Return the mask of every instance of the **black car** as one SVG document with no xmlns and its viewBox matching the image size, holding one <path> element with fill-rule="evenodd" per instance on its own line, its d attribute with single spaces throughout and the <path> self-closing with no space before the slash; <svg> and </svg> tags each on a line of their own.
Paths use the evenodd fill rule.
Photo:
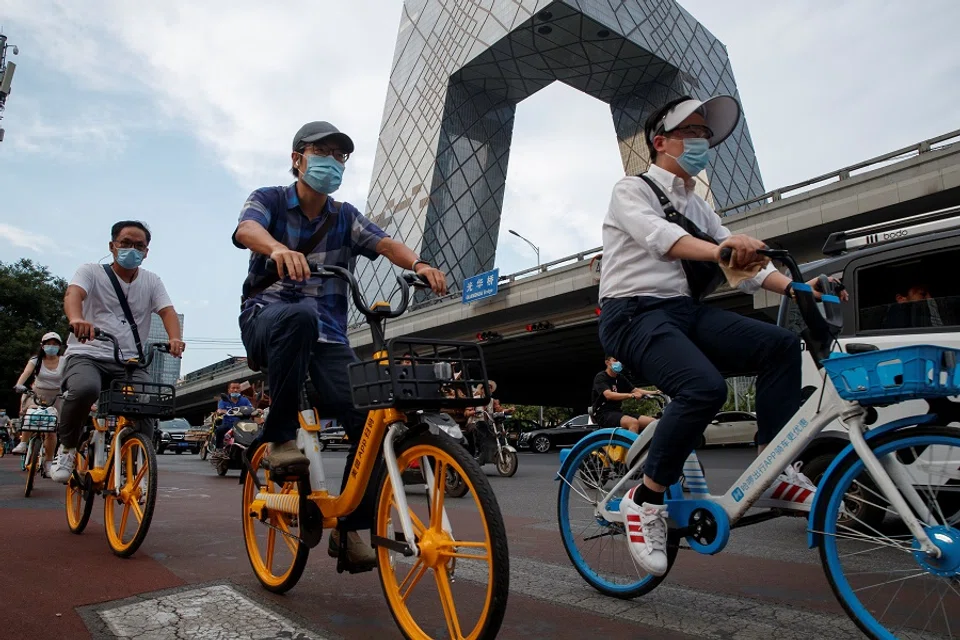
<svg viewBox="0 0 960 640">
<path fill-rule="evenodd" d="M 538 453 L 545 453 L 556 447 L 571 446 L 585 436 L 598 428 L 593 422 L 588 414 L 584 414 L 575 417 L 556 427 L 540 429 L 522 433 L 519 438 L 517 445 L 518 449 L 529 449 Z"/>
<path fill-rule="evenodd" d="M 202 443 L 195 440 L 188 440 L 187 435 L 193 428 L 186 419 L 180 418 L 175 418 L 170 420 L 161 421 L 158 426 L 160 432 L 160 439 L 157 449 L 157 454 L 162 454 L 168 449 L 173 451 L 178 454 L 186 451 L 194 453 L 199 453 Z"/>
<path fill-rule="evenodd" d="M 513 445 L 516 446 L 519 439 L 522 434 L 543 429 L 541 424 L 533 420 L 518 418 L 510 418 L 508 417 L 503 425 L 506 432 L 508 442 Z"/>
</svg>

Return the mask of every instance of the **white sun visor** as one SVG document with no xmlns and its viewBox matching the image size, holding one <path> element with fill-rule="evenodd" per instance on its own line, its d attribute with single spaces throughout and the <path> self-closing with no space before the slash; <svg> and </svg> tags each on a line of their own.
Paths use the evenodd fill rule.
<svg viewBox="0 0 960 640">
<path fill-rule="evenodd" d="M 698 112 L 703 116 L 706 126 L 712 130 L 714 135 L 708 140 L 711 148 L 719 144 L 731 134 L 739 122 L 740 116 L 740 105 L 736 99 L 728 95 L 718 95 L 703 101 L 693 99 L 685 101 L 677 105 L 666 114 L 661 124 L 651 134 L 655 136 L 665 132 L 672 131 L 693 113 Z"/>
</svg>

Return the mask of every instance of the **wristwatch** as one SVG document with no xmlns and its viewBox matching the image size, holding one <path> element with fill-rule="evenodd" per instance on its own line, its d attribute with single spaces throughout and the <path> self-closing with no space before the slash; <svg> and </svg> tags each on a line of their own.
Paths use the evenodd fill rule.
<svg viewBox="0 0 960 640">
<path fill-rule="evenodd" d="M 432 266 L 426 261 L 421 259 L 417 259 L 417 261 L 416 259 L 411 267 L 411 269 L 415 274 L 416 272 L 416 268 L 418 264 L 424 264 L 428 266 Z"/>
</svg>

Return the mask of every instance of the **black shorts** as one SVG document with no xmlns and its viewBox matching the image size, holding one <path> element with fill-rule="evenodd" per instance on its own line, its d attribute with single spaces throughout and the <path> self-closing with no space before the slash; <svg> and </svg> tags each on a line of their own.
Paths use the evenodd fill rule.
<svg viewBox="0 0 960 640">
<path fill-rule="evenodd" d="M 596 421 L 599 426 L 603 428 L 621 428 L 621 418 L 625 415 L 623 412 L 615 411 L 606 411 L 597 414 Z"/>
</svg>

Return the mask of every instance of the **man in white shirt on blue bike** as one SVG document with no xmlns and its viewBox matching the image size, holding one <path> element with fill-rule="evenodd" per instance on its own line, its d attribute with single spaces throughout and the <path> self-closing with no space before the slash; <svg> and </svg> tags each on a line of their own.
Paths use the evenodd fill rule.
<svg viewBox="0 0 960 640">
<path fill-rule="evenodd" d="M 605 352 L 614 356 L 647 384 L 654 385 L 672 398 L 657 426 L 645 461 L 643 482 L 629 491 L 622 503 L 630 552 L 648 573 L 661 576 L 667 571 L 667 510 L 664 504 L 665 489 L 679 480 L 684 462 L 728 396 L 724 373 L 757 372 L 757 443 L 761 450 L 799 408 L 801 401 L 801 353 L 799 337 L 782 328 L 699 302 L 705 292 L 692 292 L 682 261 L 720 263 L 721 247 L 734 251 L 728 267 L 743 280 L 737 286 L 749 294 L 761 288 L 784 295 L 791 294 L 792 280 L 779 272 L 757 251 L 765 247 L 764 242 L 745 235 L 731 235 L 710 205 L 694 192 L 696 177 L 710 164 L 710 150 L 731 134 L 740 119 L 740 106 L 732 96 L 717 96 L 702 102 L 685 96 L 663 106 L 649 117 L 644 131 L 652 163 L 645 175 L 625 177 L 616 184 L 603 226 L 603 268 L 600 285 L 600 339 Z M 807 511 L 817 489 L 797 468 L 789 467 L 755 506 Z M 669 205 L 717 243 L 696 237 L 680 225 L 667 219 Z"/>
</svg>

